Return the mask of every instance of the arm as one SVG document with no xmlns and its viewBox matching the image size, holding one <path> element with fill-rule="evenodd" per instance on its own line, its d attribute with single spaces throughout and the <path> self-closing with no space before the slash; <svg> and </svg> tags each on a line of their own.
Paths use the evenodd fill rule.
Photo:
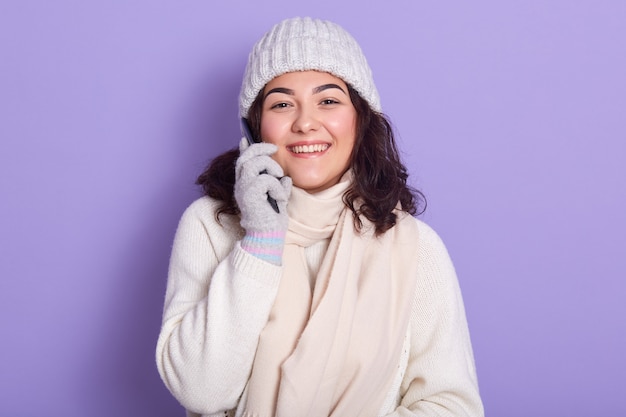
<svg viewBox="0 0 626 417">
<path fill-rule="evenodd" d="M 178 229 L 171 258 L 162 329 L 157 346 L 157 361 L 160 374 L 173 395 L 190 411 L 210 414 L 235 408 L 250 375 L 260 334 L 266 323 L 276 296 L 282 270 L 280 266 L 284 237 L 288 222 L 286 206 L 291 188 L 291 179 L 283 176 L 282 168 L 269 156 L 277 150 L 274 145 L 259 143 L 251 146 L 243 139 L 235 168 L 234 195 L 241 212 L 240 219 L 224 216 L 220 225 L 215 219 L 215 203 L 207 197 L 192 205 L 184 214 Z M 267 204 L 270 195 L 277 207 Z"/>
<path fill-rule="evenodd" d="M 479 393 L 472 349 L 462 297 L 454 268 L 444 244 L 439 237 L 430 227 L 420 222 L 419 272 L 410 325 L 410 349 L 407 367 L 400 390 L 401 396 L 400 406 L 388 417 L 430 417 L 434 416 L 457 417 L 482 417 L 484 412 Z"/>
<path fill-rule="evenodd" d="M 252 365 L 260 333 L 265 324 L 275 297 L 280 277 L 280 267 L 261 260 L 242 250 L 237 240 L 243 235 L 238 225 L 224 217 L 222 227 L 214 219 L 214 204 L 207 198 L 202 198 L 191 205 L 183 215 L 176 234 L 170 264 L 162 327 L 157 345 L 157 366 L 163 380 L 168 388 L 184 407 L 192 411 L 207 414 L 234 408 L 246 384 Z"/>
</svg>

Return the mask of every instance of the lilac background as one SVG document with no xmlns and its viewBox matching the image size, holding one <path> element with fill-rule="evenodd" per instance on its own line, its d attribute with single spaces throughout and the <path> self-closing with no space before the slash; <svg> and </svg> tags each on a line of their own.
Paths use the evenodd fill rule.
<svg viewBox="0 0 626 417">
<path fill-rule="evenodd" d="M 464 293 L 484 401 L 488 416 L 625 416 L 626 286 L 626 167 L 626 2 L 618 0 L 428 2 L 379 1 L 367 6 L 360 0 L 295 3 L 276 1 L 251 2 L 169 1 L 15 1 L 0 3 L 0 352 L 0 416 L 182 416 L 182 411 L 162 385 L 154 364 L 154 347 L 159 327 L 171 240 L 181 212 L 199 194 L 192 182 L 210 157 L 238 142 L 236 97 L 247 53 L 253 42 L 277 20 L 294 15 L 312 15 L 338 21 L 356 36 L 368 56 L 387 112 L 397 128 L 415 182 L 429 197 L 429 208 L 423 218 L 441 234 L 455 262 Z"/>
</svg>

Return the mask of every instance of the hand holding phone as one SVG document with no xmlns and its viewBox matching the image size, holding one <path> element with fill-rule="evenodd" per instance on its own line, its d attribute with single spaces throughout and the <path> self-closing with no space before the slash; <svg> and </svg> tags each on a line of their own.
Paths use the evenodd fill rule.
<svg viewBox="0 0 626 417">
<path fill-rule="evenodd" d="M 260 140 L 255 140 L 250 129 L 247 119 L 241 117 L 241 128 L 244 135 L 250 145 L 260 142 Z M 269 195 L 268 192 L 267 199 L 268 203 L 269 203 L 276 213 L 280 213 L 276 200 Z M 265 174 L 267 173 L 266 169 L 259 174 Z"/>
</svg>

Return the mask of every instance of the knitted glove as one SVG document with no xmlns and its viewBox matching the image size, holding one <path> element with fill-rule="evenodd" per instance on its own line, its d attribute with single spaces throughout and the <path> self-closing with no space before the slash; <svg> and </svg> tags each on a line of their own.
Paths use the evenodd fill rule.
<svg viewBox="0 0 626 417">
<path fill-rule="evenodd" d="M 278 149 L 275 145 L 267 143 L 255 143 L 249 146 L 246 140 L 242 139 L 240 146 L 240 155 L 236 163 L 235 171 L 236 177 L 234 191 L 236 200 L 241 213 L 241 226 L 245 229 L 246 233 L 240 245 L 243 249 L 255 256 L 277 265 L 281 263 L 285 234 L 288 226 L 287 203 L 291 191 L 292 183 L 291 178 L 285 176 L 279 164 L 270 157 Z M 279 212 L 277 213 L 268 200 L 268 196 L 276 201 Z"/>
</svg>

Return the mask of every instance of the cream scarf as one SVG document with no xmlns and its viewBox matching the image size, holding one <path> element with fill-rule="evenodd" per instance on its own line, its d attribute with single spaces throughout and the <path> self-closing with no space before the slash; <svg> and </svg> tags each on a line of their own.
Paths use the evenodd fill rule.
<svg viewBox="0 0 626 417">
<path fill-rule="evenodd" d="M 398 211 L 398 224 L 379 238 L 373 237 L 373 227 L 365 218 L 363 232 L 359 234 L 354 230 L 352 213 L 342 202 L 342 195 L 349 186 L 351 178 L 347 173 L 339 184 L 315 196 L 294 187 L 288 207 L 290 219 L 283 259 L 283 274 L 276 299 L 265 327 L 261 333 L 251 375 L 236 415 L 248 417 L 317 417 L 376 416 L 396 372 L 409 318 L 416 273 L 417 226 L 411 217 Z M 309 282 L 304 247 L 332 237 L 312 290 Z"/>
</svg>

